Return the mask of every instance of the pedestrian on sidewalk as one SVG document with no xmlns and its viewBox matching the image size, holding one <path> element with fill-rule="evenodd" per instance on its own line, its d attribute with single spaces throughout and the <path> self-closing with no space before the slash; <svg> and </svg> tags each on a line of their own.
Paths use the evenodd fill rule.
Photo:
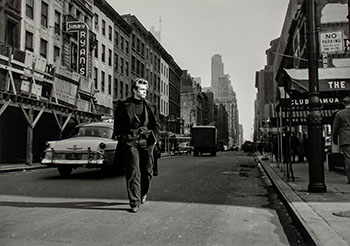
<svg viewBox="0 0 350 246">
<path fill-rule="evenodd" d="M 306 133 L 302 133 L 302 135 L 300 139 L 299 155 L 298 160 L 300 162 L 304 162 L 306 156 L 306 160 L 307 158 L 307 145 L 308 147 L 307 141 L 307 137 Z"/>
<path fill-rule="evenodd" d="M 120 143 L 124 145 L 125 155 L 124 163 L 126 174 L 127 190 L 131 211 L 135 213 L 138 211 L 140 204 L 144 203 L 150 188 L 151 182 L 153 175 L 154 148 L 159 138 L 159 129 L 158 116 L 156 110 L 146 98 L 148 87 L 148 81 L 137 77 L 133 82 L 131 87 L 133 95 L 125 100 L 118 103 L 115 113 L 114 126 L 115 133 Z"/>
<path fill-rule="evenodd" d="M 350 97 L 346 96 L 343 100 L 343 105 L 344 103 L 345 108 L 337 112 L 333 123 L 333 141 L 335 144 L 339 144 L 341 150 L 344 156 L 345 165 L 346 173 L 348 181 L 347 183 L 350 184 Z M 339 136 L 339 140 L 338 142 L 338 138 Z"/>
<path fill-rule="evenodd" d="M 292 162 L 296 162 L 296 155 L 297 157 L 299 153 L 299 149 L 300 143 L 299 139 L 295 133 L 292 133 L 291 140 L 291 146 L 292 158 Z"/>
</svg>

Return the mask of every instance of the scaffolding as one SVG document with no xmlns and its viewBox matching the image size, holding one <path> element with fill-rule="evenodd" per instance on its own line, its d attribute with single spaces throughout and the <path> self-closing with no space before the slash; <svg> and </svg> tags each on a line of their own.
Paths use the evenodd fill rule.
<svg viewBox="0 0 350 246">
<path fill-rule="evenodd" d="M 31 165 L 33 162 L 33 131 L 43 114 L 48 113 L 53 116 L 59 130 L 61 136 L 70 120 L 74 119 L 77 123 L 95 121 L 100 119 L 101 115 L 96 112 L 92 92 L 92 83 L 87 79 L 77 75 L 76 81 L 72 83 L 76 89 L 73 95 L 73 104 L 59 99 L 56 83 L 58 78 L 55 73 L 55 69 L 52 65 L 48 65 L 45 59 L 40 57 L 35 57 L 30 53 L 18 50 L 5 45 L 1 45 L 0 50 L 0 71 L 3 75 L 0 82 L 0 117 L 3 117 L 5 111 L 10 107 L 19 108 L 25 118 L 27 129 L 26 142 L 26 164 Z M 87 98 L 85 106 L 82 106 L 82 97 Z"/>
</svg>

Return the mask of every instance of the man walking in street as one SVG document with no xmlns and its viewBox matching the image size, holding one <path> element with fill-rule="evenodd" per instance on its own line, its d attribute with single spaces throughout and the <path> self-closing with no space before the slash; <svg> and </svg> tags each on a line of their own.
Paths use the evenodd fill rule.
<svg viewBox="0 0 350 246">
<path fill-rule="evenodd" d="M 339 144 L 341 150 L 344 156 L 345 165 L 346 173 L 348 181 L 347 183 L 350 184 L 350 97 L 346 96 L 343 100 L 343 102 L 345 107 L 346 108 L 341 110 L 336 113 L 333 125 L 333 141 L 335 144 Z M 338 138 L 339 136 L 339 140 L 338 142 Z"/>
<path fill-rule="evenodd" d="M 131 208 L 131 212 L 137 213 L 140 204 L 145 203 L 150 186 L 153 173 L 152 171 L 154 158 L 153 153 L 154 147 L 158 140 L 159 130 L 158 117 L 155 109 L 147 99 L 148 81 L 138 78 L 133 81 L 131 88 L 133 95 L 124 101 L 118 103 L 115 113 L 114 126 L 115 134 L 118 139 L 118 143 L 123 145 L 125 159 L 123 159 L 125 165 L 127 188 L 128 195 Z"/>
</svg>

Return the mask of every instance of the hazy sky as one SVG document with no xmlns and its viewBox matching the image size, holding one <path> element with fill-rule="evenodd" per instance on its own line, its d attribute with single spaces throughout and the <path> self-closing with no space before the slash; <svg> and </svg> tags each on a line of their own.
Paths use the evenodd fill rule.
<svg viewBox="0 0 350 246">
<path fill-rule="evenodd" d="M 148 30 L 153 25 L 158 31 L 160 16 L 162 21 L 161 28 L 161 42 L 164 47 L 182 69 L 188 70 L 192 77 L 201 77 L 203 87 L 210 86 L 211 74 L 211 57 L 215 54 L 222 55 L 225 73 L 231 76 L 232 85 L 237 95 L 239 114 L 239 120 L 244 129 L 244 139 L 251 139 L 253 133 L 254 101 L 256 96 L 255 81 L 255 72 L 263 68 L 266 63 L 265 50 L 270 47 L 270 41 L 280 36 L 283 23 L 289 0 L 167 0 L 107 0 L 119 14 L 134 14 Z"/>
</svg>

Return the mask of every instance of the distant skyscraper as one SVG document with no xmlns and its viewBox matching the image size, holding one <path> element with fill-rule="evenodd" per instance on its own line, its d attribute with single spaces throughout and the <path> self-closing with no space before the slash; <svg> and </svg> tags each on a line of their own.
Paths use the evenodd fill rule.
<svg viewBox="0 0 350 246">
<path fill-rule="evenodd" d="M 221 103 L 225 108 L 228 115 L 228 142 L 229 146 L 237 145 L 239 141 L 238 139 L 239 127 L 239 123 L 237 103 L 236 94 L 233 89 L 229 74 L 224 74 L 224 64 L 222 60 L 222 56 L 216 53 L 211 59 L 211 89 L 214 94 L 215 101 Z"/>
<path fill-rule="evenodd" d="M 214 97 L 217 98 L 218 94 L 218 85 L 219 77 L 225 76 L 224 75 L 224 64 L 222 60 L 222 56 L 218 54 L 215 54 L 211 59 L 211 86 L 212 90 L 214 93 Z"/>
<path fill-rule="evenodd" d="M 162 24 L 162 20 L 160 16 L 159 19 L 159 23 L 158 32 L 153 25 L 152 27 L 151 25 L 150 30 L 150 32 L 156 37 L 159 42 L 161 42 L 161 38 Z"/>
</svg>

